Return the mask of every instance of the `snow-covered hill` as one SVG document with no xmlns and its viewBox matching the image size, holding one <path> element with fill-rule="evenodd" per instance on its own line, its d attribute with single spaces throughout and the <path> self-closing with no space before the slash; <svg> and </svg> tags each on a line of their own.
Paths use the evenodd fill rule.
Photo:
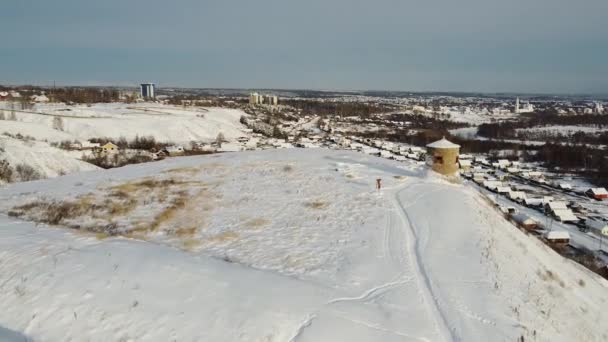
<svg viewBox="0 0 608 342">
<path fill-rule="evenodd" d="M 0 135 L 0 160 L 6 160 L 13 168 L 20 164 L 24 164 L 32 168 L 38 173 L 40 178 L 50 178 L 65 174 L 100 169 L 96 166 L 81 160 L 81 152 L 64 150 L 50 146 L 48 142 L 33 140 L 27 140 L 17 139 L 2 135 Z M 5 122 L 0 121 L 0 126 Z"/>
<path fill-rule="evenodd" d="M 50 180 L 15 184 L 0 190 L 0 302 L 0 336 L 50 341 L 76 340 L 213 341 L 515 341 L 523 335 L 526 341 L 606 341 L 608 327 L 599 323 L 608 319 L 608 282 L 567 260 L 505 221 L 480 195 L 467 187 L 447 182 L 413 164 L 396 162 L 355 153 L 317 150 L 274 150 L 179 158 L 99 172 L 75 174 Z M 374 190 L 376 178 L 382 178 L 383 190 Z M 56 226 L 40 225 L 24 220 L 52 222 Z"/>
<path fill-rule="evenodd" d="M 228 141 L 242 135 L 243 125 L 238 121 L 244 112 L 237 110 L 221 108 L 187 108 L 149 103 L 135 104 L 113 103 L 101 104 L 68 106 L 60 104 L 37 104 L 34 110 L 26 111 L 16 111 L 17 120 L 21 122 L 20 127 L 7 126 L 5 130 L 51 141 L 70 140 L 82 140 L 101 137 L 119 138 L 124 137 L 130 140 L 137 136 L 154 136 L 157 141 L 163 141 L 179 143 L 186 143 L 192 141 L 212 141 L 221 131 Z M 4 121 L 0 121 L 0 133 L 4 132 Z M 55 118 L 60 118 L 61 123 L 57 123 Z M 61 131 L 54 129 L 61 127 Z"/>
</svg>

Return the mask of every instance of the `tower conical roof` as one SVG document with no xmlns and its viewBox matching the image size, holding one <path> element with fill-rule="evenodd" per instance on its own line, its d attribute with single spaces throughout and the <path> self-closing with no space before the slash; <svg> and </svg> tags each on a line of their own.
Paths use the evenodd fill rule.
<svg viewBox="0 0 608 342">
<path fill-rule="evenodd" d="M 441 149 L 441 148 L 445 149 L 454 148 L 458 148 L 461 146 L 453 143 L 443 137 L 443 138 L 427 145 L 426 146 L 430 148 L 436 148 Z"/>
</svg>

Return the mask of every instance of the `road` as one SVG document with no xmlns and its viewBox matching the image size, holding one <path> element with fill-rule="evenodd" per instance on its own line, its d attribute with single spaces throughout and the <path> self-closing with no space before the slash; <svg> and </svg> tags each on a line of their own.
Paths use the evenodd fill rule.
<svg viewBox="0 0 608 342">
<path fill-rule="evenodd" d="M 513 207 L 519 212 L 524 213 L 533 218 L 548 229 L 555 230 L 561 230 L 569 232 L 571 239 L 571 244 L 576 247 L 584 247 L 592 251 L 599 251 L 600 242 L 600 238 L 590 233 L 581 232 L 576 225 L 564 223 L 554 220 L 540 212 L 531 208 L 526 207 L 503 196 L 497 194 L 471 181 L 467 181 L 467 184 L 473 187 L 483 194 L 488 195 L 495 195 L 497 201 L 500 205 Z M 601 250 L 606 253 L 608 253 L 608 239 L 604 239 Z M 608 262 L 608 258 L 600 255 L 604 261 Z"/>
</svg>

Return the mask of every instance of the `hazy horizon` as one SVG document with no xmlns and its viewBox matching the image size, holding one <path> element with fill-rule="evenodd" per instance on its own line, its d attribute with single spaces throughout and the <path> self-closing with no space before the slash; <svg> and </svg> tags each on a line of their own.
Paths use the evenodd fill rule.
<svg viewBox="0 0 608 342">
<path fill-rule="evenodd" d="M 382 91 L 559 94 L 608 94 L 608 28 L 606 24 L 607 0 L 585 0 L 575 4 L 567 0 L 509 1 L 466 0 L 458 2 L 439 0 L 431 3 L 414 0 L 347 1 L 343 0 L 326 1 L 312 0 L 305 3 L 288 3 L 277 0 L 262 0 L 254 2 L 184 0 L 171 2 L 156 0 L 122 2 L 115 0 L 93 3 L 71 0 L 44 2 L 29 0 L 9 0 L 0 13 L 0 29 L 6 33 L 1 47 L 0 83 L 50 86 L 54 81 L 62 85 L 135 86 L 148 80 L 167 87 L 223 89 L 302 89 L 340 91 Z"/>
</svg>

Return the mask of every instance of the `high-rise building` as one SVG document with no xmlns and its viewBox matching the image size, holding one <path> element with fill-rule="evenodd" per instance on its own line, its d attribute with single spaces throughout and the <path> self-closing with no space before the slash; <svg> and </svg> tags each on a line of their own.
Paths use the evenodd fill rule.
<svg viewBox="0 0 608 342">
<path fill-rule="evenodd" d="M 257 93 L 251 93 L 249 96 L 249 104 L 252 105 L 259 105 L 263 104 L 267 105 L 271 105 L 275 106 L 278 105 L 278 97 L 274 95 L 261 95 Z"/>
<path fill-rule="evenodd" d="M 151 98 L 151 99 L 155 98 L 155 84 L 153 83 L 142 83 L 140 86 L 140 94 L 142 98 Z"/>
<path fill-rule="evenodd" d="M 598 114 L 603 114 L 604 112 L 603 104 L 599 102 L 596 102 L 595 105 L 595 113 Z"/>
<path fill-rule="evenodd" d="M 249 103 L 250 105 L 254 105 L 261 104 L 261 96 L 257 93 L 251 93 L 249 99 Z"/>
</svg>

